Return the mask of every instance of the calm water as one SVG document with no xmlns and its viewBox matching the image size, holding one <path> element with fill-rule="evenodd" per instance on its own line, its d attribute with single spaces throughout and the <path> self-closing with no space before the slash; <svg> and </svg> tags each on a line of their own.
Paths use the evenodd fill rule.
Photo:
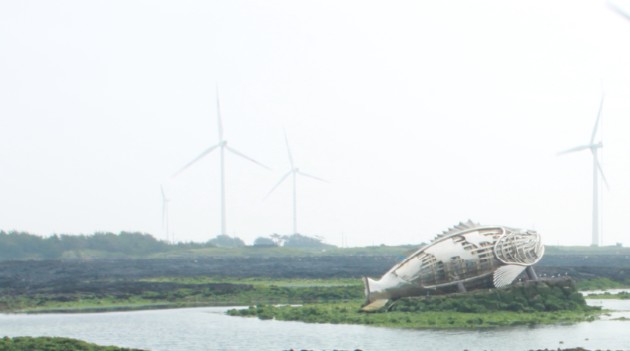
<svg viewBox="0 0 630 351">
<path fill-rule="evenodd" d="M 60 336 L 76 338 L 100 344 L 148 349 L 154 351 L 193 350 L 275 350 L 302 349 L 325 350 L 339 349 L 386 350 L 508 350 L 551 349 L 581 346 L 590 349 L 630 350 L 630 322 L 618 321 L 607 319 L 571 325 L 536 327 L 517 327 L 478 331 L 419 331 L 346 325 L 310 324 L 295 322 L 265 321 L 224 315 L 225 308 L 212 308 L 80 314 L 0 315 L 0 336 Z M 595 300 L 594 304 L 617 310 L 613 317 L 625 316 L 630 318 L 630 301 L 615 301 Z"/>
</svg>

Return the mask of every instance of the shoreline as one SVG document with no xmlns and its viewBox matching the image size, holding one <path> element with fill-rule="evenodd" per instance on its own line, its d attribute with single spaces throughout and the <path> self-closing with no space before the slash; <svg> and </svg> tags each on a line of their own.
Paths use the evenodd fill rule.
<svg viewBox="0 0 630 351">
<path fill-rule="evenodd" d="M 150 304 L 128 305 L 96 306 L 92 307 L 62 308 L 26 309 L 14 311 L 0 311 L 0 314 L 25 314 L 29 315 L 42 314 L 67 314 L 100 313 L 136 311 L 164 310 L 171 309 L 199 308 L 208 307 L 240 307 L 247 308 L 248 306 L 235 303 L 231 304 L 221 304 L 183 303 L 173 303 L 171 304 Z"/>
</svg>

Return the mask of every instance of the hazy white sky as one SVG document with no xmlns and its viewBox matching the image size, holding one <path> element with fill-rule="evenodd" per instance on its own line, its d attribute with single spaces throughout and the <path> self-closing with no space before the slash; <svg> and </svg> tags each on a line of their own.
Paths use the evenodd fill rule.
<svg viewBox="0 0 630 351">
<path fill-rule="evenodd" d="M 611 10 L 605 1 L 586 0 L 470 1 L 52 1 L 7 0 L 0 3 L 0 228 L 48 235 L 53 233 L 88 234 L 98 231 L 143 231 L 163 239 L 161 183 L 170 201 L 170 228 L 178 241 L 205 241 L 219 234 L 219 154 L 214 152 L 175 178 L 170 175 L 217 141 L 216 86 L 220 88 L 224 133 L 229 145 L 274 169 L 270 172 L 231 154 L 226 154 L 227 198 L 227 231 L 248 241 L 274 233 L 292 234 L 291 187 L 288 181 L 264 200 L 265 195 L 289 168 L 282 129 L 287 133 L 296 165 L 305 172 L 331 181 L 327 184 L 308 178 L 298 178 L 298 232 L 323 236 L 328 243 L 339 245 L 344 234 L 348 245 L 420 243 L 461 220 L 537 229 L 547 244 L 591 244 L 592 158 L 588 151 L 557 157 L 556 152 L 589 142 L 603 88 L 607 95 L 602 113 L 603 165 L 611 190 L 603 192 L 603 243 L 630 242 L 627 218 L 630 214 L 630 21 Z M 630 10 L 630 0 L 616 0 L 619 7 Z"/>
</svg>

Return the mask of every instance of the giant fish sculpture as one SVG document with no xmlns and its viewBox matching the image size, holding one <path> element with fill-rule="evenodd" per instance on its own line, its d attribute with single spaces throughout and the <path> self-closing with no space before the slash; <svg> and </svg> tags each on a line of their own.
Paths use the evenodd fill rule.
<svg viewBox="0 0 630 351">
<path fill-rule="evenodd" d="M 502 226 L 483 226 L 470 221 L 461 223 L 437 236 L 430 244 L 423 247 L 393 267 L 378 280 L 364 277 L 366 304 L 361 308 L 365 311 L 373 311 L 381 308 L 391 299 L 429 294 L 441 294 L 480 288 L 501 287 L 509 285 L 525 270 L 531 279 L 538 279 L 531 266 L 542 258 L 545 249 L 536 231 L 516 229 Z"/>
</svg>

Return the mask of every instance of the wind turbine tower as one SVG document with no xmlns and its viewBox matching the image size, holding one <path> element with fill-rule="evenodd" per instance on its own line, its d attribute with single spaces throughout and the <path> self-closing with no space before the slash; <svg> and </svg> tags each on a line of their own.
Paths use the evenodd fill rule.
<svg viewBox="0 0 630 351">
<path fill-rule="evenodd" d="M 558 155 L 590 149 L 593 159 L 593 193 L 592 216 L 592 246 L 600 246 L 600 226 L 599 195 L 600 182 L 598 176 L 601 175 L 603 181 L 607 186 L 609 186 L 598 158 L 599 149 L 603 147 L 602 141 L 595 142 L 604 101 L 604 97 L 602 95 L 595 125 L 592 132 L 591 138 L 589 143 L 584 145 L 578 146 L 558 153 Z"/>
<path fill-rule="evenodd" d="M 163 229 L 165 232 L 166 241 L 168 242 L 172 242 L 169 231 L 169 221 L 168 208 L 168 204 L 171 200 L 166 197 L 163 186 L 161 186 L 162 202 L 162 225 Z"/>
<path fill-rule="evenodd" d="M 266 198 L 274 191 L 291 175 L 292 181 L 292 190 L 293 212 L 293 234 L 297 234 L 297 190 L 296 179 L 298 175 L 311 178 L 319 181 L 328 182 L 321 178 L 302 172 L 299 168 L 295 167 L 294 161 L 291 152 L 289 145 L 287 136 L 285 131 L 284 135 L 290 164 L 290 169 L 274 186 L 265 197 Z"/>
<path fill-rule="evenodd" d="M 250 161 L 266 169 L 270 170 L 270 168 L 227 145 L 227 140 L 224 139 L 220 107 L 218 87 L 216 92 L 217 108 L 218 134 L 219 142 L 203 151 L 203 152 L 175 173 L 172 177 L 175 177 L 214 150 L 218 148 L 220 156 L 220 197 L 221 219 L 221 224 L 220 235 L 227 235 L 226 219 L 225 182 L 225 150 L 226 150 L 240 157 Z"/>
</svg>

